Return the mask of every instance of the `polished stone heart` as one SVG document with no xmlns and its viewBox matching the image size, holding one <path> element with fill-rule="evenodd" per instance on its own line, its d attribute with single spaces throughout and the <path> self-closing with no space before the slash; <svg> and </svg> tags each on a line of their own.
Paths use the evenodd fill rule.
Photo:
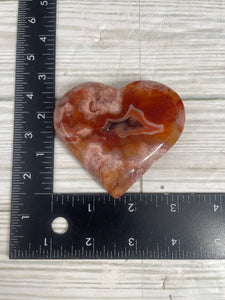
<svg viewBox="0 0 225 300">
<path fill-rule="evenodd" d="M 114 198 L 118 198 L 127 191 L 127 189 L 151 167 L 153 163 L 168 151 L 178 139 L 183 130 L 185 119 L 184 106 L 179 96 L 170 88 L 162 84 L 152 81 L 136 81 L 119 90 L 109 86 L 99 83 L 85 83 L 75 87 L 66 94 L 63 97 L 57 104 L 54 115 L 54 124 L 57 135 L 67 147 L 82 164 L 101 184 Z"/>
</svg>

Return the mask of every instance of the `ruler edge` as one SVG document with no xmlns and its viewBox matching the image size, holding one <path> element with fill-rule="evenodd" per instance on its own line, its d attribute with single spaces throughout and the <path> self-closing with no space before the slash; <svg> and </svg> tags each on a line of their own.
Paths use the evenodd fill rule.
<svg viewBox="0 0 225 300">
<path fill-rule="evenodd" d="M 19 28 L 21 20 L 20 17 L 20 11 L 24 11 L 22 9 L 22 3 L 24 2 L 26 3 L 30 1 L 28 0 L 18 0 L 17 13 L 17 20 L 16 24 L 17 28 L 16 39 L 16 48 L 15 71 L 15 81 L 14 86 L 13 117 L 13 131 L 12 140 L 13 138 L 12 149 L 11 160 L 12 164 L 11 177 L 11 184 L 10 191 L 11 189 L 10 200 L 10 213 L 9 232 L 8 251 L 9 260 L 14 258 L 11 258 L 12 236 L 12 230 L 13 226 L 12 222 L 13 216 L 13 207 L 12 209 L 13 203 L 13 178 L 15 165 L 14 163 L 15 153 L 14 148 L 15 150 L 15 142 L 16 132 L 15 134 L 16 124 L 15 120 L 16 112 L 16 98 L 17 94 L 16 91 L 17 79 L 17 75 L 18 67 L 19 67 L 21 63 L 18 59 L 21 54 L 20 55 L 19 46 Z M 55 26 L 54 35 L 54 69 L 52 73 L 54 77 L 54 99 L 55 97 L 55 91 L 56 75 L 55 77 L 56 71 L 56 44 L 57 10 L 57 0 L 54 0 L 55 6 L 55 13 L 54 22 Z M 52 194 L 54 194 L 53 190 L 54 184 L 54 154 L 55 152 L 53 150 L 52 162 L 52 173 L 53 177 L 52 184 Z M 53 149 L 54 149 L 55 140 L 53 137 Z M 54 127 L 53 125 L 53 129 L 54 131 Z M 55 106 L 55 101 L 54 104 Z M 54 109 L 53 112 L 54 114 Z"/>
<path fill-rule="evenodd" d="M 12 152 L 11 159 L 12 163 L 11 178 L 11 185 L 10 204 L 10 219 L 9 234 L 8 251 L 9 255 L 9 259 L 13 259 L 10 256 L 10 252 L 12 241 L 12 230 L 11 230 L 13 226 L 12 222 L 13 216 L 13 207 L 12 209 L 13 203 L 13 183 L 14 167 L 15 169 L 14 163 L 15 151 L 14 153 L 15 145 L 15 140 L 16 132 L 15 134 L 16 124 L 15 120 L 16 112 L 16 94 L 17 74 L 18 66 L 20 63 L 18 62 L 19 54 L 19 48 L 18 50 L 19 42 L 19 30 L 20 22 L 19 13 L 21 9 L 20 7 L 22 2 L 23 1 L 19 0 L 17 5 L 17 20 L 16 25 L 17 23 L 16 43 L 16 50 L 15 69 L 15 75 L 14 94 L 14 98 L 13 105 L 14 103 L 13 112 L 13 139 Z"/>
<path fill-rule="evenodd" d="M 9 259 L 16 260 L 78 260 L 82 260 L 86 261 L 91 260 L 161 260 L 181 261 L 192 260 L 225 260 L 225 254 L 222 256 L 216 256 L 212 257 L 208 256 L 196 257 L 145 257 L 141 256 L 139 258 L 137 253 L 136 257 L 126 257 L 128 256 L 120 257 L 112 257 L 94 256 L 88 257 L 82 256 L 62 257 L 50 257 L 38 255 L 38 253 L 36 257 L 15 257 L 11 256 L 11 251 L 9 254 Z M 119 199 L 123 200 L 122 198 L 131 196 L 133 195 L 138 196 L 138 195 L 154 197 L 155 195 L 162 196 L 166 197 L 172 195 L 176 196 L 179 195 L 191 196 L 190 200 L 195 201 L 200 201 L 197 197 L 201 197 L 203 195 L 207 195 L 214 196 L 216 195 L 220 197 L 225 195 L 224 193 L 218 193 L 220 192 L 216 193 L 126 193 L 118 199 L 113 198 L 110 194 L 106 193 L 53 193 L 53 197 L 60 196 L 78 196 L 76 195 L 83 196 L 94 196 L 92 195 L 101 196 L 105 196 L 105 201 L 119 200 Z M 174 199 L 170 199 L 178 201 L 181 199 L 177 197 Z M 131 199 L 134 201 L 139 201 L 139 199 Z M 158 201 L 155 197 L 152 201 Z M 225 202 L 225 198 L 221 200 Z M 83 200 L 88 202 L 88 199 Z"/>
</svg>

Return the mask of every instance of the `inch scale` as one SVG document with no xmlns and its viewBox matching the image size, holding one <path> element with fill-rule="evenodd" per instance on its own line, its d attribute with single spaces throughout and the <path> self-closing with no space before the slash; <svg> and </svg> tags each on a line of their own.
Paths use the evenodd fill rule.
<svg viewBox="0 0 225 300">
<path fill-rule="evenodd" d="M 145 259 L 149 258 L 158 259 L 176 259 L 225 258 L 225 194 L 188 194 L 184 193 L 174 194 L 127 194 L 116 200 L 107 194 L 53 194 L 53 173 L 54 137 L 53 116 L 55 97 L 55 44 L 56 22 L 56 0 L 19 0 L 17 47 L 14 134 L 12 187 L 11 221 L 9 257 L 13 259 L 39 259 L 96 258 Z M 51 224 L 56 217 L 64 217 L 68 222 L 68 230 L 63 234 L 58 234 L 53 231 Z"/>
</svg>

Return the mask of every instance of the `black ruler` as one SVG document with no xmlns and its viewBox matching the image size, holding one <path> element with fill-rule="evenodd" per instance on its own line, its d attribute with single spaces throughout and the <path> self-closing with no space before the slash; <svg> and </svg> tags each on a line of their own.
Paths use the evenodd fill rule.
<svg viewBox="0 0 225 300">
<path fill-rule="evenodd" d="M 19 0 L 17 48 L 15 111 L 12 187 L 11 222 L 9 256 L 14 259 L 59 258 L 113 258 L 134 259 L 139 258 L 172 259 L 225 258 L 225 194 L 214 193 L 210 194 L 183 193 L 159 194 L 142 193 L 127 194 L 116 200 L 107 194 L 53 194 L 53 178 L 54 132 L 53 121 L 55 82 L 55 42 L 56 20 L 56 0 Z M 68 221 L 68 229 L 61 235 L 53 230 L 52 224 L 59 216 Z"/>
</svg>

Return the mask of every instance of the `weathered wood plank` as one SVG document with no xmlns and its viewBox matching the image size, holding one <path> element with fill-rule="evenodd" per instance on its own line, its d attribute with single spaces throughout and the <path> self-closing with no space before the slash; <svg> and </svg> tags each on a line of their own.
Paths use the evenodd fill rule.
<svg viewBox="0 0 225 300">
<path fill-rule="evenodd" d="M 213 192 L 225 192 L 225 170 L 224 166 L 225 158 L 225 128 L 224 124 L 225 104 L 225 100 L 206 100 L 200 99 L 198 100 L 190 100 L 184 101 L 186 112 L 186 122 L 184 131 L 180 139 L 169 152 L 156 163 L 143 177 L 143 187 L 144 191 L 153 192 Z"/>
</svg>

